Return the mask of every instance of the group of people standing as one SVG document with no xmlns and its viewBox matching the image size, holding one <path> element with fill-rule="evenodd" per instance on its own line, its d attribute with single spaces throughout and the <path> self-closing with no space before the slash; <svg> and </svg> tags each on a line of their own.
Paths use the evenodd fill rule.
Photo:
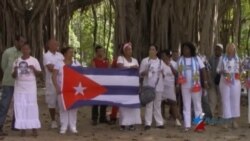
<svg viewBox="0 0 250 141">
<path fill-rule="evenodd" d="M 219 117 L 226 120 L 224 127 L 228 128 L 230 123 L 233 128 L 239 128 L 236 119 L 240 117 L 240 106 L 241 84 L 240 80 L 241 66 L 239 57 L 237 55 L 235 44 L 228 44 L 223 55 L 223 46 L 218 43 L 215 47 L 213 56 L 207 60 L 202 56 L 198 54 L 195 45 L 190 42 L 182 43 L 180 55 L 178 57 L 178 52 L 174 53 L 168 50 L 158 51 L 157 45 L 150 45 L 148 53 L 148 57 L 144 58 L 139 65 L 138 60 L 132 57 L 132 43 L 126 43 L 121 47 L 122 54 L 110 63 L 105 55 L 105 51 L 103 47 L 98 45 L 95 48 L 96 57 L 91 61 L 91 67 L 100 68 L 137 68 L 142 81 L 141 85 L 155 88 L 155 99 L 145 106 L 144 125 L 144 130 L 150 130 L 154 119 L 156 124 L 156 128 L 164 129 L 165 108 L 164 107 L 167 102 L 170 106 L 170 114 L 175 120 L 176 126 L 182 126 L 182 120 L 183 118 L 184 131 L 190 131 L 192 124 L 192 119 L 205 113 L 205 117 L 210 114 L 214 117 Z M 26 134 L 26 129 L 31 129 L 34 136 L 38 136 L 37 129 L 41 127 L 37 99 L 37 95 L 36 76 L 41 73 L 41 68 L 38 62 L 39 61 L 30 55 L 30 47 L 25 38 L 19 35 L 15 41 L 15 46 L 7 49 L 3 53 L 1 66 L 4 73 L 2 84 L 3 91 L 0 103 L 0 136 L 6 136 L 7 134 L 3 132 L 3 128 L 7 113 L 13 96 L 14 102 L 14 106 L 13 129 L 21 130 L 22 137 Z M 63 65 L 80 66 L 82 65 L 74 59 L 74 50 L 70 47 L 64 48 L 58 53 L 59 43 L 53 39 L 48 41 L 48 50 L 43 57 L 43 63 L 45 71 L 45 95 L 51 119 L 51 128 L 58 128 L 58 123 L 56 119 L 56 109 L 59 108 L 60 124 L 60 134 L 65 134 L 69 128 L 72 133 L 78 133 L 77 128 L 77 109 L 67 110 L 63 108 L 61 93 L 61 85 L 63 77 Z M 92 108 L 92 124 L 97 126 L 98 123 L 115 123 L 119 111 L 119 118 L 120 130 L 135 130 L 137 125 L 142 123 L 140 108 L 112 107 L 112 111 L 109 121 L 106 114 L 107 105 L 94 105 Z M 209 100 L 202 100 L 207 96 Z M 204 107 L 204 103 L 210 106 Z"/>
</svg>

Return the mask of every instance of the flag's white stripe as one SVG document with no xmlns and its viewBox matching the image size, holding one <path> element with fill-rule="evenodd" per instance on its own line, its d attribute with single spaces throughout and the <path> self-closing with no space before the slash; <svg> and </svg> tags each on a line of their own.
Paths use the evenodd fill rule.
<svg viewBox="0 0 250 141">
<path fill-rule="evenodd" d="M 121 76 L 117 75 L 113 76 L 109 75 L 84 75 L 87 77 L 92 80 L 96 81 L 98 84 L 108 86 L 139 86 L 139 77 L 137 76 Z"/>
<path fill-rule="evenodd" d="M 93 100 L 105 101 L 118 103 L 125 104 L 136 104 L 140 103 L 139 96 L 137 95 L 132 95 L 134 96 L 128 95 L 102 95 L 98 96 L 92 99 Z"/>
</svg>

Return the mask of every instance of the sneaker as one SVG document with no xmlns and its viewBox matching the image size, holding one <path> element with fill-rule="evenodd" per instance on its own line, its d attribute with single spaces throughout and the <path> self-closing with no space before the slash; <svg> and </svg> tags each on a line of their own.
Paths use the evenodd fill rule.
<svg viewBox="0 0 250 141">
<path fill-rule="evenodd" d="M 156 128 L 161 129 L 165 129 L 165 128 L 162 124 L 161 126 L 157 126 Z"/>
<path fill-rule="evenodd" d="M 136 130 L 135 126 L 131 125 L 131 127 L 130 125 L 128 130 L 131 131 L 135 131 Z"/>
<path fill-rule="evenodd" d="M 120 126 L 120 131 L 125 131 L 126 130 L 126 126 Z"/>
<path fill-rule="evenodd" d="M 60 129 L 60 133 L 59 131 L 60 134 L 65 134 L 66 133 L 66 129 Z"/>
<path fill-rule="evenodd" d="M 77 134 L 78 132 L 76 128 L 72 128 L 70 129 L 73 134 Z"/>
<path fill-rule="evenodd" d="M 52 121 L 51 124 L 51 128 L 54 129 L 58 128 L 58 125 L 56 121 Z"/>
<path fill-rule="evenodd" d="M 175 125 L 179 127 L 182 126 L 182 125 L 179 119 L 176 119 L 175 124 Z"/>
<path fill-rule="evenodd" d="M 185 127 L 184 132 L 186 132 L 190 131 L 191 128 L 186 128 Z"/>
</svg>

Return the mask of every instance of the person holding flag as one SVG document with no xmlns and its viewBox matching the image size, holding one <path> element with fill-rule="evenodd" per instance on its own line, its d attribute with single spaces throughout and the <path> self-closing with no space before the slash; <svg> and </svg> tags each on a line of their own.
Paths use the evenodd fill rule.
<svg viewBox="0 0 250 141">
<path fill-rule="evenodd" d="M 224 56 L 221 57 L 217 67 L 217 72 L 221 74 L 221 76 L 219 86 L 220 91 L 221 95 L 222 109 L 222 118 L 227 119 L 227 123 L 226 121 L 224 127 L 226 130 L 228 127 L 228 123 L 230 123 L 231 124 L 233 128 L 238 128 L 238 123 L 237 125 L 236 119 L 240 117 L 240 107 L 241 87 L 240 77 L 241 69 L 240 60 L 237 54 L 235 44 L 231 43 L 229 43 L 226 48 L 226 52 Z"/>
<path fill-rule="evenodd" d="M 71 132 L 75 134 L 78 133 L 76 126 L 77 118 L 77 109 L 75 109 L 65 110 L 65 107 L 63 102 L 62 91 L 63 72 L 63 68 L 65 65 L 72 66 L 81 66 L 79 62 L 75 60 L 74 62 L 73 58 L 74 50 L 70 47 L 66 47 L 61 50 L 61 54 L 62 53 L 64 57 L 64 61 L 55 65 L 54 70 L 52 74 L 52 81 L 56 90 L 58 97 L 59 113 L 61 126 L 60 129 L 60 134 L 65 134 L 69 125 Z"/>
<path fill-rule="evenodd" d="M 58 127 L 58 125 L 56 119 L 56 109 L 58 108 L 58 104 L 56 91 L 53 85 L 52 79 L 52 75 L 55 65 L 63 61 L 64 59 L 63 55 L 59 52 L 58 53 L 59 43 L 54 39 L 50 39 L 48 42 L 48 51 L 44 54 L 43 59 L 43 63 L 45 70 L 45 99 L 48 106 L 51 119 L 51 128 L 54 129 Z"/>
<path fill-rule="evenodd" d="M 118 110 L 119 112 L 119 107 L 115 106 L 112 106 L 111 110 L 110 119 L 110 124 L 115 124 L 117 120 Z M 117 68 L 118 67 L 117 64 L 117 57 L 114 57 L 111 65 L 111 68 Z"/>
<path fill-rule="evenodd" d="M 109 61 L 105 56 L 105 52 L 103 47 L 99 45 L 98 44 L 95 48 L 96 57 L 92 60 L 92 67 L 95 68 L 109 68 Z M 108 123 L 108 121 L 106 117 L 106 110 L 107 106 L 105 105 L 94 105 L 92 108 L 92 125 L 97 125 L 98 116 L 99 114 L 99 123 Z M 100 107 L 100 111 L 99 113 L 99 109 Z"/>
<path fill-rule="evenodd" d="M 130 130 L 134 130 L 136 129 L 134 125 L 139 124 L 141 124 L 140 108 L 133 108 L 123 107 L 119 107 L 120 117 L 120 126 L 122 127 L 119 129 L 123 131 L 127 129 Z M 122 56 L 119 56 L 117 60 L 117 64 L 119 68 L 134 68 L 138 69 L 139 67 L 138 61 L 134 58 L 132 56 L 132 45 L 130 42 L 125 44 L 124 45 L 122 49 Z M 139 98 L 139 93 L 138 96 Z M 138 80 L 139 82 L 139 79 Z"/>
</svg>

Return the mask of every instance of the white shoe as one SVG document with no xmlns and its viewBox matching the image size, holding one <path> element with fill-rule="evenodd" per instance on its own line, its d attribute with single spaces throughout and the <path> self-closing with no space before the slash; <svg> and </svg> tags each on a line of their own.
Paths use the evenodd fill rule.
<svg viewBox="0 0 250 141">
<path fill-rule="evenodd" d="M 180 126 L 178 127 L 182 126 L 181 121 L 180 123 L 179 119 L 176 119 L 175 123 L 176 121 L 175 125 L 176 123 L 176 126 Z"/>
<path fill-rule="evenodd" d="M 60 129 L 60 134 L 65 134 L 66 133 L 66 129 Z"/>
<path fill-rule="evenodd" d="M 58 128 L 58 125 L 56 121 L 52 121 L 51 124 L 51 128 L 54 129 Z"/>
<path fill-rule="evenodd" d="M 192 129 L 190 128 L 186 128 L 185 127 L 184 132 L 188 132 Z"/>
<path fill-rule="evenodd" d="M 72 133 L 77 134 L 78 132 L 76 128 L 72 128 L 70 129 Z"/>
</svg>

